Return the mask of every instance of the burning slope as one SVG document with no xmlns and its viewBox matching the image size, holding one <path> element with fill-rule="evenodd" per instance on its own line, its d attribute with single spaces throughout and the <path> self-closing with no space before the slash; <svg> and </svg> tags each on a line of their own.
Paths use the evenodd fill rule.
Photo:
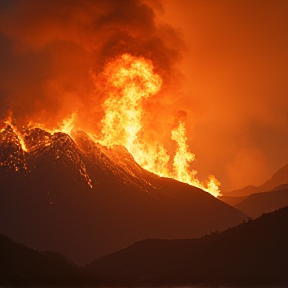
<svg viewBox="0 0 288 288">
<path fill-rule="evenodd" d="M 161 76 L 155 73 L 153 65 L 151 61 L 142 57 L 138 57 L 128 54 L 124 54 L 115 58 L 106 64 L 101 74 L 94 80 L 103 83 L 106 99 L 103 104 L 104 116 L 101 122 L 101 133 L 97 135 L 90 134 L 94 141 L 104 146 L 111 147 L 115 145 L 122 145 L 131 153 L 138 164 L 145 169 L 163 177 L 173 178 L 180 181 L 200 188 L 210 193 L 216 197 L 220 194 L 218 186 L 221 184 L 211 175 L 205 185 L 196 178 L 197 171 L 191 169 L 190 165 L 195 158 L 194 154 L 190 152 L 187 144 L 187 140 L 185 124 L 178 120 L 171 127 L 170 136 L 170 140 L 173 144 L 174 150 L 170 148 L 169 151 L 165 148 L 163 139 L 148 137 L 144 127 L 145 115 L 145 101 L 160 91 L 162 83 Z M 26 142 L 30 137 L 30 130 L 36 128 L 41 128 L 53 135 L 55 132 L 63 132 L 69 134 L 73 139 L 73 130 L 77 114 L 73 113 L 71 118 L 64 119 L 62 123 L 55 129 L 47 129 L 45 124 L 35 124 L 31 120 L 27 128 L 20 132 L 16 128 L 12 123 L 11 114 L 5 122 L 14 132 L 17 136 L 17 141 L 24 152 L 28 153 L 36 147 L 33 146 L 47 146 L 51 145 L 51 140 L 49 136 L 32 138 L 34 144 L 30 147 Z M 86 170 L 82 165 L 79 171 L 87 180 L 88 186 L 92 185 Z M 1 165 L 6 165 L 4 161 Z"/>
<path fill-rule="evenodd" d="M 78 263 L 84 263 L 124 247 L 142 239 L 151 238 L 164 238 L 171 239 L 196 237 L 217 229 L 221 230 L 242 222 L 245 217 L 242 213 L 201 190 L 173 179 L 163 178 L 149 172 L 136 163 L 131 154 L 120 144 L 109 148 L 93 141 L 88 135 L 81 131 L 70 132 L 73 139 L 67 134 L 62 132 L 51 133 L 39 128 L 19 130 L 6 123 L 0 134 L 0 162 L 5 164 L 0 166 L 0 232 L 18 241 L 36 249 L 57 251 L 63 253 Z M 27 152 L 23 150 L 19 137 L 23 138 Z"/>
<path fill-rule="evenodd" d="M 105 115 L 102 121 L 103 126 L 102 131 L 102 137 L 100 141 L 103 145 L 110 146 L 117 144 L 124 145 L 133 156 L 138 163 L 146 169 L 158 175 L 176 179 L 180 181 L 200 188 L 208 192 L 217 197 L 220 192 L 218 188 L 219 183 L 214 176 L 210 176 L 206 186 L 196 178 L 196 171 L 189 171 L 191 162 L 195 159 L 195 155 L 190 152 L 187 143 L 185 124 L 178 120 L 177 126 L 171 130 L 171 139 L 176 142 L 176 150 L 174 154 L 168 153 L 163 144 L 154 139 L 145 140 L 143 136 L 143 126 L 142 122 L 145 114 L 144 105 L 145 100 L 154 95 L 161 89 L 162 80 L 160 76 L 153 71 L 154 69 L 152 62 L 142 57 L 135 57 L 128 54 L 123 54 L 107 64 L 101 76 L 106 80 L 106 87 L 109 94 L 103 105 Z"/>
</svg>

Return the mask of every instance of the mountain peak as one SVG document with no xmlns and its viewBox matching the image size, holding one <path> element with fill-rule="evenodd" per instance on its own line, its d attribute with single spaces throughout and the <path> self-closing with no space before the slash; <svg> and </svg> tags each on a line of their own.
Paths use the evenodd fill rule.
<svg viewBox="0 0 288 288">
<path fill-rule="evenodd" d="M 221 230 L 235 225 L 247 218 L 244 214 L 222 202 L 203 190 L 171 179 L 162 178 L 145 170 L 137 164 L 130 153 L 122 146 L 106 147 L 92 141 L 90 137 L 82 131 L 73 131 L 70 136 L 62 132 L 50 133 L 39 128 L 24 130 L 21 134 L 27 148 L 23 151 L 17 132 L 9 127 L 0 132 L 0 159 L 6 161 L 7 165 L 0 166 L 0 179 L 1 183 L 0 196 L 0 232 L 35 249 L 56 251 L 65 254 L 75 262 L 84 263 L 145 238 L 187 238 L 201 235 L 216 229 Z M 16 160 L 25 168 L 23 173 L 12 168 L 8 164 Z M 9 171 L 9 177 L 5 177 Z"/>
</svg>

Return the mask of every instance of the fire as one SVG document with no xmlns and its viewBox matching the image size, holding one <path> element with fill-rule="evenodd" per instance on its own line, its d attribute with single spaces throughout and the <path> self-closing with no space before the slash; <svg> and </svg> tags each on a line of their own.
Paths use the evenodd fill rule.
<svg viewBox="0 0 288 288">
<path fill-rule="evenodd" d="M 71 138 L 73 138 L 72 137 L 71 133 L 75 126 L 76 119 L 77 117 L 77 113 L 73 112 L 70 117 L 67 117 L 63 119 L 61 123 L 58 123 L 56 127 L 50 128 L 48 127 L 44 124 L 31 121 L 29 122 L 28 127 L 31 128 L 39 128 L 44 130 L 48 132 L 53 135 L 55 133 L 60 132 L 68 134 Z"/>
<path fill-rule="evenodd" d="M 103 108 L 105 115 L 102 121 L 102 136 L 98 141 L 102 144 L 108 146 L 112 146 L 116 144 L 125 146 L 139 164 L 144 168 L 160 176 L 174 178 L 180 181 L 200 188 L 210 193 L 216 197 L 220 194 L 218 186 L 221 185 L 214 176 L 210 176 L 206 186 L 199 181 L 196 177 L 197 171 L 190 170 L 190 164 L 195 159 L 195 155 L 189 151 L 187 143 L 186 131 L 184 123 L 179 122 L 177 127 L 171 131 L 171 139 L 177 143 L 177 148 L 173 157 L 169 154 L 161 143 L 154 141 L 148 143 L 141 138 L 140 133 L 143 127 L 142 123 L 145 112 L 143 106 L 144 102 L 150 97 L 156 94 L 161 90 L 162 80 L 158 74 L 154 73 L 154 68 L 151 61 L 142 57 L 137 57 L 127 54 L 125 54 L 109 62 L 106 66 L 102 74 L 106 81 L 109 96 L 103 104 Z M 173 164 L 171 169 L 171 160 Z"/>
<path fill-rule="evenodd" d="M 107 97 L 103 104 L 104 116 L 101 122 L 101 131 L 100 136 L 88 133 L 94 141 L 108 147 L 115 145 L 122 145 L 131 153 L 137 163 L 145 169 L 162 177 L 173 178 L 180 181 L 200 188 L 210 193 L 216 197 L 220 195 L 219 183 L 215 176 L 211 175 L 204 186 L 196 177 L 197 171 L 191 169 L 191 163 L 195 160 L 195 155 L 190 151 L 187 140 L 185 123 L 178 121 L 177 125 L 171 128 L 171 142 L 174 141 L 175 151 L 167 151 L 164 144 L 157 140 L 151 140 L 143 139 L 145 110 L 144 105 L 148 99 L 160 91 L 162 84 L 162 78 L 154 72 L 153 62 L 143 57 L 138 57 L 127 54 L 122 54 L 106 64 L 103 71 L 100 76 L 104 80 Z M 73 129 L 75 129 L 77 117 L 77 113 L 72 113 L 72 116 L 66 118 L 54 128 L 48 127 L 45 124 L 30 122 L 27 128 L 39 128 L 44 130 L 52 135 L 58 132 L 62 132 L 67 134 L 73 139 Z M 5 120 L 5 124 L 10 127 L 16 135 L 24 153 L 30 152 L 25 143 L 25 133 L 20 133 L 12 122 L 12 114 Z M 79 172 L 85 179 L 88 185 L 92 188 L 92 182 L 86 170 L 84 163 L 80 162 Z M 40 146 L 49 146 L 52 144 L 48 135 Z M 3 128 L 0 132 L 1 134 L 5 129 Z"/>
<path fill-rule="evenodd" d="M 142 103 L 145 99 L 159 91 L 162 83 L 161 77 L 153 73 L 153 68 L 152 63 L 142 58 L 136 58 L 124 53 L 120 58 L 108 64 L 103 74 L 107 81 L 107 85 L 111 88 L 109 98 L 104 102 L 103 107 L 105 112 L 105 116 L 102 121 L 103 126 L 102 131 L 103 137 L 101 141 L 104 145 L 110 146 L 116 144 L 120 144 L 126 147 L 133 155 L 137 154 L 138 149 L 134 149 L 134 146 L 137 142 L 137 135 L 142 128 L 141 121 L 143 113 Z"/>
<path fill-rule="evenodd" d="M 4 124 L 8 125 L 9 126 L 10 126 L 13 131 L 17 136 L 19 142 L 23 151 L 26 152 L 28 152 L 28 148 L 26 146 L 25 141 L 22 135 L 18 130 L 16 126 L 12 124 L 12 114 L 11 112 L 7 113 L 9 114 L 7 118 L 6 119 L 5 121 L 4 119 Z"/>
<path fill-rule="evenodd" d="M 5 121 L 4 119 L 4 127 L 0 131 L 0 140 L 4 141 L 11 140 L 15 143 L 20 143 L 17 145 L 21 146 L 22 151 L 19 153 L 24 157 L 19 158 L 17 151 L 14 155 L 9 155 L 8 159 L 7 159 L 2 162 L 0 162 L 0 166 L 4 167 L 8 167 L 14 169 L 17 173 L 22 167 L 26 170 L 28 169 L 25 158 L 30 153 L 40 148 L 40 150 L 44 147 L 50 146 L 52 142 L 51 138 L 57 133 L 61 132 L 67 134 L 72 138 L 71 133 L 74 127 L 75 122 L 76 118 L 76 113 L 72 113 L 71 117 L 66 118 L 54 128 L 52 129 L 47 128 L 44 124 L 34 123 L 31 121 L 29 122 L 28 127 L 23 127 L 23 131 L 20 132 L 17 128 L 13 123 L 12 118 L 12 113 L 10 111 L 9 115 Z M 76 158 L 68 151 L 60 151 L 57 149 L 57 154 L 55 159 L 59 159 L 61 154 L 61 153 L 65 153 L 66 157 L 70 158 L 72 163 L 74 163 L 78 165 L 79 174 L 84 178 L 87 184 L 91 188 L 93 188 L 91 179 L 87 172 L 86 167 L 82 160 Z M 38 128 L 48 133 L 43 138 L 35 140 L 37 141 L 29 149 L 27 145 L 25 141 L 25 137 L 29 136 L 30 132 L 34 129 L 38 129 Z"/>
<path fill-rule="evenodd" d="M 191 162 L 195 159 L 195 155 L 192 153 L 188 151 L 188 146 L 186 143 L 187 140 L 186 135 L 186 131 L 185 127 L 183 123 L 179 122 L 179 126 L 176 129 L 172 130 L 171 135 L 172 140 L 176 141 L 178 146 L 175 154 L 173 162 L 173 166 L 175 173 L 175 178 L 180 181 L 186 183 L 188 183 L 192 185 L 197 186 L 199 185 L 198 181 L 197 181 L 193 179 L 197 172 L 195 171 L 189 172 L 189 166 Z"/>
</svg>

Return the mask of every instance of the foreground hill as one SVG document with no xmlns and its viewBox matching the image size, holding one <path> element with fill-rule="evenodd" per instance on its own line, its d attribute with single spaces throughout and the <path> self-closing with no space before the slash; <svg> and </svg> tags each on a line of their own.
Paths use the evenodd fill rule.
<svg viewBox="0 0 288 288">
<path fill-rule="evenodd" d="M 234 207 L 245 213 L 249 216 L 253 218 L 259 217 L 260 216 L 264 213 L 271 212 L 284 206 L 288 204 L 288 189 L 280 190 L 276 189 L 278 190 L 273 191 L 258 193 L 253 194 L 244 199 L 243 201 L 236 205 Z"/>
<path fill-rule="evenodd" d="M 216 229 L 221 230 L 234 226 L 242 222 L 248 216 L 199 189 L 172 179 L 161 178 L 141 168 L 124 147 L 119 146 L 108 148 L 95 143 L 83 132 L 74 132 L 73 139 L 65 133 L 57 133 L 51 134 L 41 129 L 30 129 L 22 131 L 21 135 L 7 124 L 0 132 L 0 233 L 4 234 L 18 242 L 38 250 L 48 250 L 60 252 L 79 264 L 87 263 L 99 257 L 120 249 L 142 239 L 153 238 L 172 239 L 198 237 Z"/>
<path fill-rule="evenodd" d="M 231 191 L 224 193 L 224 196 L 237 197 L 246 197 L 252 194 L 256 193 L 269 191 L 273 190 L 276 186 L 284 185 L 288 183 L 288 163 L 274 173 L 270 179 L 261 185 L 257 187 L 252 185 L 239 189 Z M 232 199 L 228 199 L 228 201 L 230 200 Z M 225 199 L 222 200 L 225 201 Z"/>
<path fill-rule="evenodd" d="M 14 242 L 5 236 L 0 234 L 0 285 L 8 286 L 45 285 L 68 285 L 72 286 L 77 285 L 82 285 L 88 282 L 101 283 L 95 278 L 88 277 L 75 266 L 67 260 L 61 255 L 51 252 L 40 252 L 30 249 L 23 245 Z"/>
<path fill-rule="evenodd" d="M 259 218 L 242 224 L 234 228 L 197 239 L 188 240 L 149 240 L 141 241 L 127 248 L 97 260 L 86 266 L 90 272 L 101 273 L 117 279 L 126 285 L 189 285 L 194 284 L 211 285 L 256 286 L 284 286 L 288 285 L 287 263 L 288 259 L 288 232 L 287 228 L 288 218 L 288 209 L 287 207 L 269 214 L 265 214 Z"/>
</svg>

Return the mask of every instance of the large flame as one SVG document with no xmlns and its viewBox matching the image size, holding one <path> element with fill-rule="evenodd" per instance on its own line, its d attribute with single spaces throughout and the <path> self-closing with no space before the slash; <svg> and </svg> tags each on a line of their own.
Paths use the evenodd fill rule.
<svg viewBox="0 0 288 288">
<path fill-rule="evenodd" d="M 26 144 L 23 135 L 19 132 L 17 128 L 12 122 L 12 113 L 13 112 L 9 111 L 8 116 L 4 121 L 4 125 L 5 124 L 9 126 L 10 126 L 13 131 L 17 136 L 19 143 L 20 144 L 23 151 L 28 152 L 28 147 L 27 149 Z M 4 127 L 1 131 L 2 132 L 4 131 Z"/>
<path fill-rule="evenodd" d="M 195 155 L 189 151 L 187 143 L 186 131 L 184 123 L 179 122 L 176 128 L 171 131 L 171 139 L 175 141 L 177 145 L 176 151 L 172 154 L 167 152 L 162 143 L 155 141 L 146 141 L 141 137 L 140 133 L 143 127 L 142 123 L 145 112 L 143 106 L 144 102 L 151 96 L 159 92 L 162 84 L 162 80 L 160 76 L 154 72 L 154 68 L 151 61 L 142 57 L 137 57 L 125 54 L 108 63 L 103 71 L 102 75 L 106 80 L 109 95 L 103 105 L 105 115 L 102 121 L 102 138 L 97 140 L 103 145 L 110 146 L 117 144 L 125 146 L 139 164 L 144 168 L 156 174 L 166 177 L 174 178 L 178 180 L 200 188 L 210 193 L 216 197 L 220 194 L 218 186 L 221 185 L 214 176 L 210 176 L 206 186 L 196 178 L 197 171 L 190 170 L 190 163 L 195 159 Z"/>
<path fill-rule="evenodd" d="M 197 171 L 191 169 L 191 164 L 196 157 L 189 149 L 187 142 L 185 123 L 179 121 L 171 129 L 170 140 L 174 142 L 175 149 L 168 152 L 161 140 L 149 139 L 143 137 L 145 110 L 144 105 L 148 98 L 156 94 L 160 91 L 162 84 L 162 80 L 160 76 L 154 72 L 154 68 L 151 61 L 142 57 L 138 57 L 126 54 L 117 57 L 108 63 L 106 65 L 100 76 L 104 79 L 106 89 L 107 97 L 103 104 L 104 116 L 101 122 L 102 128 L 100 137 L 89 134 L 93 140 L 103 145 L 110 147 L 114 145 L 123 145 L 133 156 L 136 162 L 145 169 L 163 177 L 173 178 L 185 183 L 198 187 L 210 193 L 216 197 L 220 195 L 219 185 L 221 185 L 214 176 L 211 174 L 205 184 L 200 182 L 196 177 Z M 37 127 L 45 130 L 52 135 L 57 132 L 63 132 L 68 134 L 73 138 L 71 132 L 75 127 L 77 113 L 72 113 L 72 115 L 64 120 L 52 129 L 43 123 L 30 122 L 28 127 L 33 128 Z M 24 137 L 17 129 L 16 125 L 12 124 L 12 112 L 9 117 L 4 121 L 16 134 L 23 151 L 29 153 L 29 149 L 26 146 Z M 92 187 L 90 178 L 86 171 L 86 168 L 82 165 L 80 170 L 80 174 L 85 177 L 87 184 Z M 48 147 L 51 143 L 48 141 L 43 144 Z M 4 132 L 3 128 L 0 132 Z"/>
</svg>

